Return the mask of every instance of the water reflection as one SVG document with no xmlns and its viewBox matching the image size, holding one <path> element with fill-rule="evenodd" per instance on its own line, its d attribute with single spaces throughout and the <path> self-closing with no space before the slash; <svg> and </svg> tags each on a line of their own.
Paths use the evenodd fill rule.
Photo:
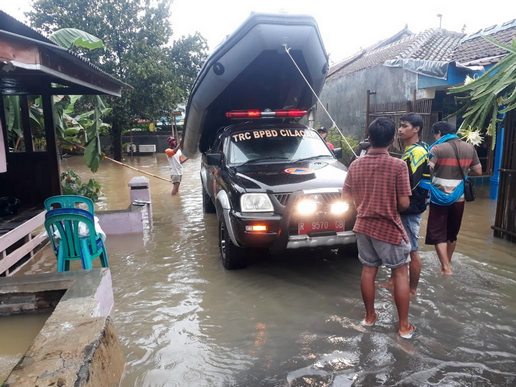
<svg viewBox="0 0 516 387">
<path fill-rule="evenodd" d="M 330 252 L 292 253 L 276 257 L 252 256 L 252 263 L 246 270 L 231 272 L 223 270 L 218 258 L 216 218 L 203 214 L 199 177 L 199 160 L 190 160 L 186 165 L 179 196 L 170 197 L 170 184 L 150 178 L 154 210 L 154 227 L 145 243 L 137 237 L 108 237 L 115 294 L 115 323 L 129 360 L 122 386 L 204 386 L 221 385 L 256 386 L 285 385 L 297 386 L 442 385 L 516 385 L 516 334 L 514 324 L 516 316 L 516 269 L 513 244 L 492 238 L 489 227 L 494 217 L 494 203 L 483 199 L 468 204 L 454 262 L 454 277 L 441 277 L 437 256 L 430 247 L 422 252 L 423 267 L 418 297 L 411 304 L 411 320 L 419 330 L 413 341 L 400 340 L 396 331 L 396 313 L 388 290 L 379 287 L 376 301 L 379 320 L 374 329 L 358 326 L 363 310 L 359 287 L 360 266 L 354 257 L 340 257 Z M 103 183 L 105 193 L 99 208 L 118 209 L 128 205 L 127 183 L 136 172 L 105 162 L 94 177 Z M 133 158 L 132 164 L 164 177 L 169 177 L 165 156 L 152 157 Z M 79 160 L 71 159 L 64 165 L 80 169 L 81 177 L 90 177 Z M 388 271 L 380 271 L 379 282 L 387 279 Z"/>
</svg>

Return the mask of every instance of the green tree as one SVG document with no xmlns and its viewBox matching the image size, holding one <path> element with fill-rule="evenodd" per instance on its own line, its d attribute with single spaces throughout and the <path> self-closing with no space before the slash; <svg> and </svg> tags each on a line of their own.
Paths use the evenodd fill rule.
<svg viewBox="0 0 516 387">
<path fill-rule="evenodd" d="M 198 34 L 177 40 L 172 46 L 172 29 L 169 23 L 171 0 L 119 0 L 115 1 L 97 0 L 36 0 L 33 5 L 33 11 L 27 13 L 32 26 L 47 35 L 60 28 L 78 28 L 104 40 L 105 48 L 87 52 L 83 51 L 79 48 L 73 48 L 108 72 L 134 88 L 124 90 L 121 98 L 115 98 L 110 101 L 112 110 L 108 118 L 111 122 L 112 145 L 115 159 L 121 160 L 121 134 L 136 118 L 145 118 L 152 119 L 172 111 L 178 103 L 184 101 L 199 69 L 206 56 L 207 47 L 204 39 Z"/>
</svg>

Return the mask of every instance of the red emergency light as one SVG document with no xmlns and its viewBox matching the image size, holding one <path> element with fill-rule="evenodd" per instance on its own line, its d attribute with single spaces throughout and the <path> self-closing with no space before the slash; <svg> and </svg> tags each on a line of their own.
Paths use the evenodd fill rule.
<svg viewBox="0 0 516 387">
<path fill-rule="evenodd" d="M 235 119 L 249 119 L 272 118 L 298 118 L 302 117 L 307 114 L 307 110 L 289 109 L 287 110 L 261 111 L 257 109 L 250 109 L 248 110 L 238 110 L 227 112 L 225 117 Z"/>
</svg>

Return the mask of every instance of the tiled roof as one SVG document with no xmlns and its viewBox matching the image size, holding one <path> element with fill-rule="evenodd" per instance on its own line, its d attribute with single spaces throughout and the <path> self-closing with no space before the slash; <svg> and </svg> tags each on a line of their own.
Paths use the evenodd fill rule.
<svg viewBox="0 0 516 387">
<path fill-rule="evenodd" d="M 510 43 L 513 38 L 516 38 L 516 19 L 503 23 L 504 24 L 489 27 L 467 36 L 463 38 L 459 46 L 453 54 L 452 60 L 464 64 L 471 64 L 478 61 L 485 59 L 482 63 L 485 64 L 486 60 L 491 63 L 496 62 L 499 57 L 507 53 L 507 51 L 494 45 L 482 36 L 488 36 L 501 43 Z"/>
<path fill-rule="evenodd" d="M 399 39 L 387 44 L 376 44 L 368 48 L 351 58 L 332 67 L 329 72 L 328 78 L 338 75 L 344 75 L 368 68 L 383 64 L 386 60 L 401 59 L 418 59 L 436 61 L 449 61 L 452 57 L 453 51 L 465 34 L 447 31 L 442 29 L 431 29 L 420 33 L 414 34 L 407 30 L 405 34 Z"/>
</svg>

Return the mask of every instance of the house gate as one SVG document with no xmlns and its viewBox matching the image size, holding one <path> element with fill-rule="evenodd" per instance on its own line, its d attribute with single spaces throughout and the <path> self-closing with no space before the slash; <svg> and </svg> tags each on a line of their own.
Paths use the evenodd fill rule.
<svg viewBox="0 0 516 387">
<path fill-rule="evenodd" d="M 391 118 L 395 123 L 397 129 L 400 123 L 400 117 L 407 113 L 411 112 L 420 114 L 423 119 L 423 127 L 421 140 L 431 144 L 434 140 L 430 132 L 431 123 L 437 121 L 437 117 L 434 117 L 432 111 L 432 99 L 422 99 L 411 101 L 392 102 L 388 103 L 370 104 L 369 101 L 369 94 L 368 92 L 367 117 L 366 121 L 367 125 L 375 119 L 379 117 L 386 117 Z M 401 152 L 402 147 L 396 135 L 393 146 L 394 150 L 394 153 Z"/>
<path fill-rule="evenodd" d="M 495 223 L 492 227 L 494 230 L 494 236 L 506 239 L 516 243 L 516 110 L 508 113 L 505 122 L 505 137 L 503 147 L 503 157 L 500 170 L 500 178 Z"/>
</svg>

